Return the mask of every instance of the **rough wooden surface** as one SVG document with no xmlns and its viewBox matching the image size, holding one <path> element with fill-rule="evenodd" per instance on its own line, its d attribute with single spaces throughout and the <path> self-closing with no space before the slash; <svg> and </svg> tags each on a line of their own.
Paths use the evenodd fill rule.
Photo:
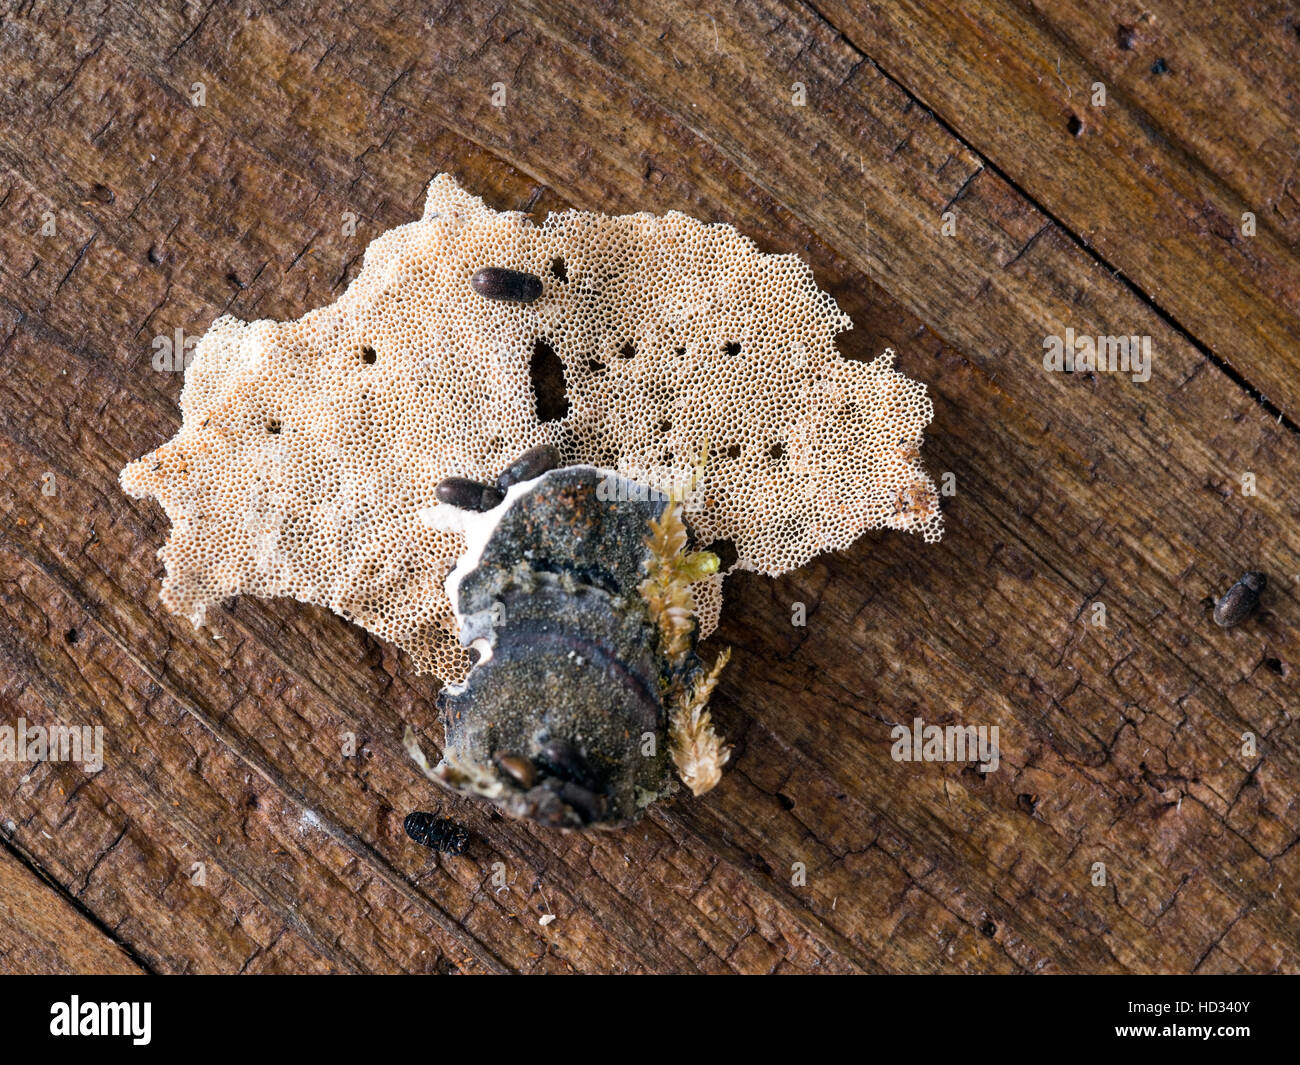
<svg viewBox="0 0 1300 1065">
<path fill-rule="evenodd" d="M 3 850 L 0 854 L 0 966 L 5 972 L 43 975 L 84 973 L 139 974 L 145 970 L 128 957 L 110 935 L 101 930 L 63 896 L 59 886 L 46 883 L 13 854 Z"/>
<path fill-rule="evenodd" d="M 209 971 L 1271 972 L 1300 970 L 1300 737 L 1295 726 L 1300 512 L 1298 21 L 1283 5 L 1252 5 L 1250 17 L 1191 3 L 1061 3 L 720 5 L 611 2 L 284 7 L 19 5 L 0 20 L 0 722 L 102 724 L 106 768 L 0 762 L 0 970 Z M 200 634 L 156 605 L 165 518 L 117 490 L 119 467 L 175 432 L 180 378 L 151 370 L 154 337 L 201 333 L 216 315 L 291 318 L 338 296 L 373 236 L 418 214 L 426 182 L 445 169 L 498 208 L 683 211 L 733 222 L 770 251 L 799 251 L 856 323 L 840 346 L 853 359 L 895 346 L 903 370 L 928 382 L 937 407 L 925 462 L 957 478 L 941 546 L 880 534 L 781 579 L 733 578 L 717 642 L 736 647 L 717 710 L 738 751 L 719 789 L 614 835 L 549 835 L 428 790 L 397 742 L 408 721 L 436 748 L 435 685 L 395 652 L 331 614 L 288 602 L 234 601 Z M 961 764 L 894 762 L 889 729 L 914 719 L 1000 726 L 1002 766 L 986 777 Z M 1043 371 L 1043 338 L 1071 327 L 1079 333 L 1151 336 L 1152 379 Z M 412 808 L 456 816 L 476 837 L 463 858 L 436 858 L 404 838 L 400 820 Z M 1206 602 L 1249 567 L 1270 577 L 1262 615 L 1235 631 L 1213 627 Z M 342 733 L 356 733 L 360 753 L 341 757 Z"/>
</svg>

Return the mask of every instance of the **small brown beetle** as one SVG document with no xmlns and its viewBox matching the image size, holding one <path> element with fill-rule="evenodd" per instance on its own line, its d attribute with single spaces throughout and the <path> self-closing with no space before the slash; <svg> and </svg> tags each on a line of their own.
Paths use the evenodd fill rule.
<svg viewBox="0 0 1300 1065">
<path fill-rule="evenodd" d="M 1215 603 L 1213 618 L 1216 623 L 1224 628 L 1235 626 L 1248 618 L 1257 608 L 1261 594 L 1266 584 L 1265 574 L 1255 571 L 1248 571 Z"/>
<path fill-rule="evenodd" d="M 442 479 L 435 488 L 435 497 L 441 502 L 465 510 L 481 512 L 493 509 L 505 499 L 503 493 L 493 486 L 480 483 L 468 478 L 452 476 Z"/>
<path fill-rule="evenodd" d="M 553 445 L 545 444 L 526 451 L 505 469 L 498 479 L 497 488 L 503 492 L 514 484 L 533 479 L 559 466 L 561 459 L 559 452 Z"/>
<path fill-rule="evenodd" d="M 538 775 L 536 765 L 529 759 L 520 755 L 498 752 L 494 757 L 497 766 L 505 772 L 523 788 L 528 789 L 534 786 Z"/>
<path fill-rule="evenodd" d="M 470 285 L 475 292 L 487 298 L 506 301 L 527 303 L 535 301 L 543 294 L 541 278 L 529 273 L 498 267 L 485 267 L 476 271 L 470 278 Z"/>
</svg>

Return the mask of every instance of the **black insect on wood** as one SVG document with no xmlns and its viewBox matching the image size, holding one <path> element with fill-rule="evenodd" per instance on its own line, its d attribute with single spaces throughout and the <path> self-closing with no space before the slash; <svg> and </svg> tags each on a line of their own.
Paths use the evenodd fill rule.
<svg viewBox="0 0 1300 1065">
<path fill-rule="evenodd" d="M 1234 626 L 1245 620 L 1257 609 L 1261 594 L 1266 584 L 1266 576 L 1259 572 L 1251 571 L 1245 573 L 1215 604 L 1213 618 L 1216 623 L 1224 628 Z"/>
<path fill-rule="evenodd" d="M 447 854 L 460 855 L 467 849 L 470 839 L 468 830 L 456 822 L 448 818 L 439 817 L 431 813 L 416 811 L 407 815 L 404 821 L 404 829 L 410 838 L 421 845 Z"/>
</svg>

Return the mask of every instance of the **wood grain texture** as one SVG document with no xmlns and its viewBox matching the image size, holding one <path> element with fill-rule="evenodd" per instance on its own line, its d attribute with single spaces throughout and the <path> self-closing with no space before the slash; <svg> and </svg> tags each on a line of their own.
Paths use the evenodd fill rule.
<svg viewBox="0 0 1300 1065">
<path fill-rule="evenodd" d="M 891 3 L 872 7 L 852 0 L 830 0 L 819 9 L 851 42 L 988 160 L 989 166 L 1035 200 L 1209 352 L 1239 372 L 1295 423 L 1300 412 L 1300 259 L 1296 247 L 1300 211 L 1300 90 L 1294 75 L 1300 63 L 1300 37 L 1293 5 L 1157 4 L 1134 10 L 1111 2 L 1033 4 L 1007 0 L 971 5 Z M 1248 211 L 1256 223 L 1252 236 L 1242 231 Z"/>
<path fill-rule="evenodd" d="M 0 21 L 0 718 L 105 726 L 106 768 L 0 763 L 0 827 L 29 912 L 86 923 L 152 971 L 1262 972 L 1300 970 L 1300 752 L 1296 727 L 1300 482 L 1295 356 L 1293 40 L 1165 3 L 1135 49 L 1119 50 L 1108 5 L 988 4 L 977 18 L 934 5 L 646 3 L 242 8 L 108 5 L 91 13 L 24 5 Z M 201 333 L 216 315 L 290 318 L 338 297 L 370 239 L 418 214 L 426 181 L 446 169 L 498 208 L 682 211 L 732 222 L 770 251 L 799 251 L 856 323 L 840 345 L 849 359 L 896 347 L 902 370 L 929 383 L 937 415 L 923 455 L 931 473 L 956 476 L 942 545 L 881 533 L 782 578 L 733 577 L 716 642 L 736 647 L 716 711 L 738 750 L 720 787 L 618 834 L 549 835 L 428 789 L 399 748 L 407 722 L 438 748 L 433 683 L 399 653 L 326 612 L 288 602 L 234 601 L 200 634 L 156 605 L 165 518 L 117 489 L 119 467 L 176 431 L 179 377 L 150 369 L 153 337 Z M 890 727 L 913 720 L 1000 726 L 1003 765 L 987 777 L 964 765 L 892 761 Z M 1043 337 L 1069 326 L 1081 333 L 1151 336 L 1153 378 L 1043 372 Z M 1270 576 L 1262 616 L 1232 632 L 1211 625 L 1206 601 L 1249 567 Z M 414 808 L 460 819 L 475 837 L 466 856 L 437 858 L 404 839 L 400 820 Z M 96 969 L 108 955 L 35 950 L 30 930 L 0 969 Z M 1097 77 L 1113 86 L 1104 113 L 1069 135 L 1066 112 Z M 1241 208 L 1260 217 L 1254 239 L 1219 232 Z M 1151 47 L 1168 53 L 1172 78 L 1144 80 Z"/>
<path fill-rule="evenodd" d="M 43 881 L 17 857 L 6 850 L 0 848 L 0 967 L 6 972 L 39 975 L 71 974 L 89 972 L 125 975 L 141 974 L 144 970 L 125 954 L 117 942 L 60 896 L 58 888 Z"/>
</svg>

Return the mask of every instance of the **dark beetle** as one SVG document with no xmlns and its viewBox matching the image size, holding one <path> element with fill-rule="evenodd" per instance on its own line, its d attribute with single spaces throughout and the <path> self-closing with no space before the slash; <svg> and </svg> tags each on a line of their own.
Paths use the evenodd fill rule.
<svg viewBox="0 0 1300 1065">
<path fill-rule="evenodd" d="M 528 450 L 506 468 L 498 479 L 497 486 L 500 491 L 504 492 L 514 484 L 533 479 L 559 466 L 561 459 L 558 451 L 553 445 L 545 444 Z"/>
<path fill-rule="evenodd" d="M 467 829 L 451 819 L 438 817 L 431 813 L 417 811 L 408 814 L 404 821 L 404 828 L 408 836 L 414 841 L 428 848 L 454 855 L 464 854 L 470 839 Z"/>
<path fill-rule="evenodd" d="M 435 496 L 440 502 L 466 510 L 481 512 L 493 509 L 503 501 L 506 490 L 515 484 L 534 479 L 559 466 L 561 459 L 558 451 L 553 445 L 545 444 L 526 451 L 500 475 L 495 486 L 456 476 L 444 478 L 435 488 Z"/>
<path fill-rule="evenodd" d="M 1224 628 L 1234 626 L 1245 620 L 1256 610 L 1262 592 L 1266 584 L 1266 575 L 1256 571 L 1248 571 L 1215 603 L 1213 618 L 1216 623 Z"/>
<path fill-rule="evenodd" d="M 462 477 L 446 477 L 435 488 L 435 497 L 441 502 L 466 510 L 480 512 L 492 509 L 504 499 L 503 493 L 495 487 Z"/>
<path fill-rule="evenodd" d="M 535 275 L 524 272 L 498 267 L 485 267 L 476 271 L 470 278 L 471 288 L 480 295 L 491 299 L 526 303 L 533 302 L 541 296 L 543 289 L 541 279 Z"/>
</svg>

